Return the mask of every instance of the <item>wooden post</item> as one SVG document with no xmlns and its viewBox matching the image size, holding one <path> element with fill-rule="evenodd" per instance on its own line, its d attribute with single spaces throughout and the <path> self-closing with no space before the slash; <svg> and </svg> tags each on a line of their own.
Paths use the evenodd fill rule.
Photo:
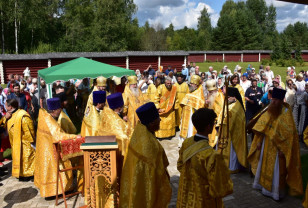
<svg viewBox="0 0 308 208">
<path fill-rule="evenodd" d="M 129 56 L 126 56 L 126 69 L 129 69 Z"/>
<path fill-rule="evenodd" d="M 51 66 L 51 59 L 48 59 L 48 68 L 52 67 Z"/>
<path fill-rule="evenodd" d="M 3 63 L 1 59 L 0 62 L 0 72 L 1 80 L 1 84 L 5 84 L 4 81 L 4 72 Z"/>
</svg>

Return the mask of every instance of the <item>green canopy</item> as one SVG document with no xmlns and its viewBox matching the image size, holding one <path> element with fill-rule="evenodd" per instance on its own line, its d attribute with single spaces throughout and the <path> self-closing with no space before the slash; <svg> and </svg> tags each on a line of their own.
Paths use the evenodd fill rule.
<svg viewBox="0 0 308 208">
<path fill-rule="evenodd" d="M 121 77 L 125 75 L 135 75 L 134 71 L 119 67 L 111 65 L 106 64 L 96 61 L 82 57 L 76 59 L 57 65 L 52 67 L 43 69 L 38 71 L 39 76 L 45 80 L 46 84 L 50 84 L 57 80 L 63 80 L 65 81 L 71 79 L 81 79 L 89 77 L 90 78 L 95 78 L 99 76 L 103 76 L 107 78 L 114 76 Z"/>
</svg>

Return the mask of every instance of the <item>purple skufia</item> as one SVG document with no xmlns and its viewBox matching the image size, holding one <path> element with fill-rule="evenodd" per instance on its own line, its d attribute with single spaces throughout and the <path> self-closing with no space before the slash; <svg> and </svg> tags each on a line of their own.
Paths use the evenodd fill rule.
<svg viewBox="0 0 308 208">
<path fill-rule="evenodd" d="M 145 125 L 146 125 L 154 121 L 158 118 L 159 118 L 159 114 L 157 109 L 154 103 L 153 102 L 149 102 L 139 107 L 136 111 L 137 114 L 139 118 L 141 123 Z"/>
</svg>

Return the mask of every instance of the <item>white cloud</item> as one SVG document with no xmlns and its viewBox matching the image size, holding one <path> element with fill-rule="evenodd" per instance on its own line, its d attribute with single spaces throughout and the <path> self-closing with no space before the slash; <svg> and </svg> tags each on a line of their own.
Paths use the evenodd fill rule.
<svg viewBox="0 0 308 208">
<path fill-rule="evenodd" d="M 180 29 L 186 26 L 192 28 L 197 28 L 198 18 L 200 15 L 200 11 L 205 7 L 207 8 L 210 15 L 212 26 L 216 27 L 219 16 L 220 11 L 216 10 L 216 12 L 212 7 L 205 3 L 195 0 L 153 0 L 149 1 L 143 0 L 135 0 L 135 2 L 138 7 L 138 14 L 137 14 L 140 24 L 143 25 L 148 20 L 150 24 L 155 25 L 159 24 L 164 27 L 168 27 L 171 22 L 174 25 L 175 29 Z M 268 6 L 272 4 L 275 6 L 277 15 L 277 29 L 279 32 L 283 31 L 285 27 L 289 24 L 293 24 L 298 21 L 303 22 L 308 22 L 308 5 L 297 4 L 274 0 L 265 0 Z"/>
<path fill-rule="evenodd" d="M 139 17 L 146 19 L 141 19 L 141 22 L 147 20 L 152 25 L 156 25 L 161 24 L 164 28 L 169 26 L 171 22 L 175 29 L 180 29 L 186 26 L 190 28 L 196 28 L 198 23 L 198 18 L 200 15 L 200 13 L 205 6 L 210 14 L 212 26 L 216 26 L 219 16 L 219 14 L 212 8 L 208 5 L 204 3 L 200 2 L 198 3 L 187 0 L 179 1 L 172 0 L 170 1 L 156 0 L 149 5 L 142 2 L 149 2 L 142 0 L 136 0 L 135 2 L 138 6 L 138 12 L 140 12 Z M 168 2 L 168 4 L 160 4 L 163 2 Z"/>
<path fill-rule="evenodd" d="M 277 18 L 277 22 L 276 20 L 277 26 L 277 30 L 280 32 L 284 30 L 287 26 L 289 24 L 293 24 L 299 21 L 300 22 L 308 22 L 307 15 L 308 17 L 308 6 L 306 5 L 291 3 L 274 0 L 266 0 L 266 2 L 268 6 L 272 4 L 276 8 Z"/>
</svg>

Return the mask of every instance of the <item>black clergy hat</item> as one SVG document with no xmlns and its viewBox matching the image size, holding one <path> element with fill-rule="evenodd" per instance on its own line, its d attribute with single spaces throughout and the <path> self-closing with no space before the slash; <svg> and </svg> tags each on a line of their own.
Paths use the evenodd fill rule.
<svg viewBox="0 0 308 208">
<path fill-rule="evenodd" d="M 272 94 L 272 98 L 275 98 L 280 100 L 284 100 L 286 92 L 287 91 L 282 89 L 276 88 L 274 88 Z"/>
</svg>

